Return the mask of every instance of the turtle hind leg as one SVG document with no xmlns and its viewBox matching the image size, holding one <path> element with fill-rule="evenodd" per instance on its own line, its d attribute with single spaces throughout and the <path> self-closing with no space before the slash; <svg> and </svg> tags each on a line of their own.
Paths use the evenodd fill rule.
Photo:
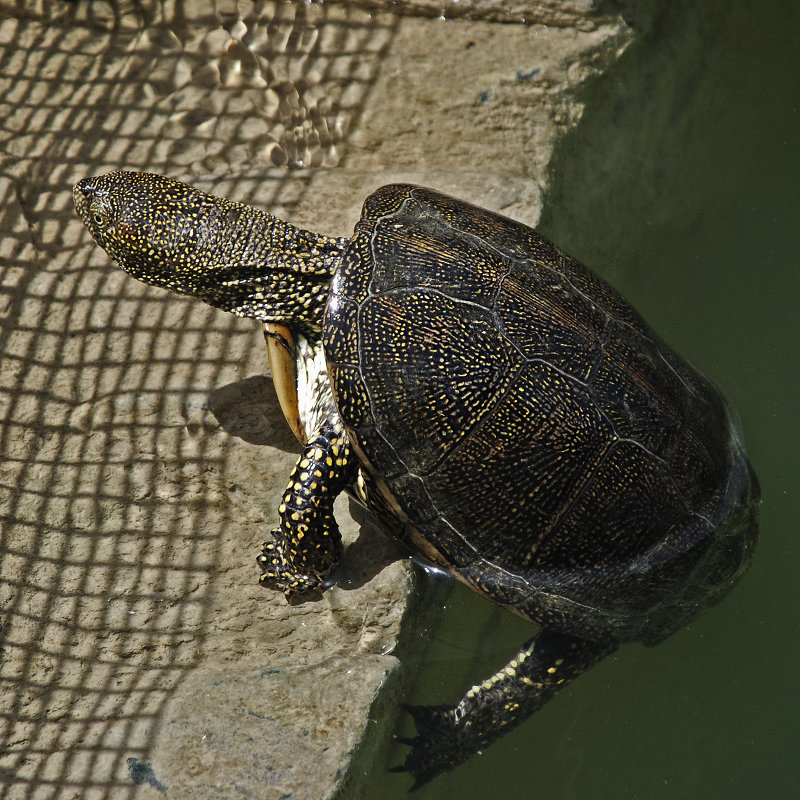
<svg viewBox="0 0 800 800">
<path fill-rule="evenodd" d="M 401 767 L 395 767 L 393 771 L 409 771 L 415 779 L 413 789 L 417 789 L 438 775 L 453 768 L 488 746 L 529 717 L 569 682 L 617 649 L 617 642 L 593 642 L 544 628 L 536 637 L 526 643 L 516 656 L 499 672 L 471 688 L 455 706 L 426 706 L 408 707 L 417 729 L 417 736 L 402 741 L 412 747 Z"/>
<path fill-rule="evenodd" d="M 333 505 L 337 496 L 351 481 L 354 465 L 347 436 L 339 422 L 324 426 L 302 452 L 293 470 L 279 507 L 280 526 L 272 531 L 273 541 L 264 543 L 262 550 L 256 560 L 262 572 L 259 582 L 266 587 L 283 591 L 287 598 L 319 589 L 338 563 L 342 552 L 341 536 L 333 514 Z"/>
</svg>

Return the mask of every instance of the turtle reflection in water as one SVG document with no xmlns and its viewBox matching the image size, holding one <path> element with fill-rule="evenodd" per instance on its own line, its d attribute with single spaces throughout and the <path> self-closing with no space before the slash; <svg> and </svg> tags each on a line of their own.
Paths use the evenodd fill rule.
<svg viewBox="0 0 800 800">
<path fill-rule="evenodd" d="M 453 706 L 412 708 L 417 731 L 404 765 L 420 784 L 470 757 L 536 711 L 563 686 L 627 641 L 656 644 L 728 592 L 750 563 L 758 527 L 758 484 L 721 394 L 669 348 L 614 289 L 531 228 L 420 186 L 388 185 L 368 197 L 352 238 L 331 238 L 295 228 L 260 210 L 213 196 L 159 175 L 119 172 L 82 180 L 73 191 L 78 212 L 98 244 L 124 269 L 142 281 L 199 298 L 216 307 L 263 321 L 274 343 L 271 358 L 284 412 L 304 446 L 279 507 L 280 523 L 258 557 L 262 583 L 291 597 L 318 590 L 339 561 L 343 545 L 332 512 L 334 498 L 344 489 L 377 514 L 411 551 L 541 627 L 502 670 L 472 688 Z"/>
</svg>

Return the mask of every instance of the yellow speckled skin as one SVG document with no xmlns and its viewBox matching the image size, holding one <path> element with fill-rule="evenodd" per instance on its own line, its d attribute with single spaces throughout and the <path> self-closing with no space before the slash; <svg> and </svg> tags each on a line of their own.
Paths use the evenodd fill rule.
<svg viewBox="0 0 800 800">
<path fill-rule="evenodd" d="M 616 291 L 531 228 L 424 188 L 392 184 L 370 195 L 350 242 L 299 231 L 261 211 L 210 196 L 162 177 L 116 173 L 83 181 L 75 189 L 76 206 L 95 239 L 121 266 L 142 280 L 196 296 L 216 306 L 296 331 L 324 347 L 330 379 L 320 390 L 321 426 L 310 434 L 279 507 L 281 524 L 259 557 L 263 582 L 291 596 L 319 588 L 338 560 L 342 546 L 332 514 L 333 498 L 343 489 L 354 491 L 359 466 L 358 496 L 385 518 L 409 548 L 542 628 L 501 671 L 473 687 L 452 707 L 412 708 L 418 731 L 404 765 L 419 785 L 468 758 L 526 718 L 576 676 L 629 640 L 657 643 L 730 590 L 751 561 L 758 528 L 759 486 L 720 393 L 667 346 Z"/>
<path fill-rule="evenodd" d="M 332 274 L 339 261 L 346 239 L 334 239 L 296 228 L 259 209 L 207 194 L 183 183 L 149 173 L 119 172 L 81 180 L 72 192 L 78 212 L 96 242 L 126 271 L 144 282 L 183 294 L 191 294 L 216 307 L 267 322 L 290 321 L 301 329 L 318 332 Z"/>
</svg>

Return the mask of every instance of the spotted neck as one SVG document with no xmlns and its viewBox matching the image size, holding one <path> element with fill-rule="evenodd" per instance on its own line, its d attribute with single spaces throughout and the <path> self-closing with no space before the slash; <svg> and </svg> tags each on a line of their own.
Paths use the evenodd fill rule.
<svg viewBox="0 0 800 800">
<path fill-rule="evenodd" d="M 144 173 L 118 172 L 80 181 L 74 189 L 75 204 L 79 214 L 97 243 L 125 270 L 142 281 L 183 294 L 191 294 L 218 308 L 267 322 L 287 323 L 311 335 L 319 332 L 330 283 L 348 240 L 329 237 L 299 229 L 260 209 L 210 195 L 185 184 L 161 176 Z"/>
</svg>

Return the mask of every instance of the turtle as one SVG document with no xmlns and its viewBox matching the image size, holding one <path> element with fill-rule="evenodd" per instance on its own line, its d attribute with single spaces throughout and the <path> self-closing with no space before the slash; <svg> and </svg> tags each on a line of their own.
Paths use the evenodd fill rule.
<svg viewBox="0 0 800 800">
<path fill-rule="evenodd" d="M 261 583 L 295 601 L 325 590 L 343 551 L 332 502 L 344 490 L 371 511 L 410 552 L 539 627 L 503 668 L 471 688 L 453 705 L 411 707 L 416 730 L 402 768 L 412 773 L 416 787 L 463 762 L 527 718 L 573 679 L 629 641 L 657 644 L 727 593 L 750 565 L 758 533 L 759 485 L 732 411 L 716 387 L 666 344 L 614 288 L 531 227 L 434 190 L 404 183 L 382 186 L 367 197 L 352 237 L 330 237 L 299 229 L 260 209 L 214 196 L 167 177 L 146 173 L 117 172 L 81 180 L 73 189 L 77 211 L 96 242 L 125 270 L 138 279 L 264 323 L 279 401 L 303 448 L 278 507 L 280 523 L 257 557 Z"/>
</svg>

